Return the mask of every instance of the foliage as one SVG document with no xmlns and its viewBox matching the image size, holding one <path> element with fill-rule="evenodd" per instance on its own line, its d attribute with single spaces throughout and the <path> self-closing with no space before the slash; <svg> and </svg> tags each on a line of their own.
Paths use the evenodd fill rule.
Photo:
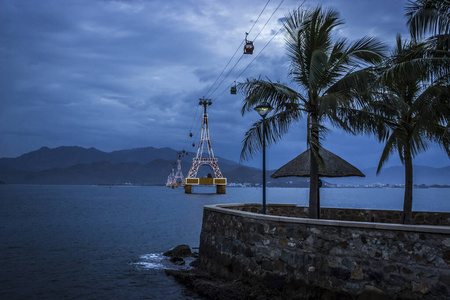
<svg viewBox="0 0 450 300">
<path fill-rule="evenodd" d="M 286 17 L 286 45 L 290 63 L 289 74 L 294 84 L 298 85 L 299 91 L 279 82 L 259 78 L 255 79 L 250 79 L 239 85 L 240 91 L 246 95 L 242 109 L 242 115 L 251 110 L 254 106 L 264 102 L 270 103 L 275 109 L 273 115 L 268 117 L 264 123 L 266 131 L 266 144 L 269 145 L 276 142 L 289 131 L 291 124 L 297 122 L 306 114 L 308 121 L 307 135 L 309 143 L 315 148 L 320 146 L 320 138 L 327 132 L 327 128 L 322 125 L 326 119 L 345 129 L 350 130 L 335 114 L 336 108 L 350 105 L 350 93 L 367 75 L 364 71 L 352 72 L 358 67 L 380 61 L 383 56 L 384 46 L 378 39 L 371 37 L 365 37 L 350 44 L 346 39 L 339 39 L 333 43 L 331 33 L 334 28 L 344 23 L 337 11 L 333 9 L 324 10 L 318 7 L 314 9 L 304 10 L 299 8 Z M 262 119 L 254 124 L 244 137 L 241 159 L 249 159 L 255 151 L 260 150 L 262 145 L 261 130 Z"/>
<path fill-rule="evenodd" d="M 358 110 L 354 109 L 350 118 L 346 119 L 348 126 L 360 132 L 368 132 L 377 136 L 380 141 L 385 143 L 377 169 L 377 174 L 393 152 L 397 152 L 401 161 L 405 166 L 404 222 L 409 224 L 411 216 L 413 179 L 412 159 L 418 154 L 427 150 L 430 142 L 439 143 L 450 157 L 450 86 L 448 80 L 444 82 L 443 78 L 448 78 L 448 73 L 436 73 L 436 68 L 445 63 L 430 55 L 427 43 L 414 41 L 403 41 L 400 35 L 397 35 L 396 49 L 384 62 L 372 70 L 377 77 L 372 86 L 373 92 L 371 101 L 361 102 Z"/>
<path fill-rule="evenodd" d="M 337 113 L 351 106 L 351 102 L 355 90 L 361 90 L 362 84 L 366 82 L 369 73 L 363 70 L 355 70 L 381 61 L 383 57 L 384 45 L 377 39 L 373 37 L 364 37 L 352 43 L 344 39 L 332 40 L 332 31 L 344 22 L 337 11 L 331 8 L 327 9 L 317 8 L 304 10 L 299 8 L 288 15 L 285 24 L 287 53 L 290 60 L 289 75 L 298 90 L 281 83 L 259 78 L 255 79 L 249 79 L 244 83 L 240 84 L 239 88 L 245 95 L 242 111 L 243 115 L 257 105 L 267 102 L 275 108 L 273 114 L 264 119 L 257 122 L 246 132 L 240 159 L 249 159 L 254 152 L 260 150 L 264 140 L 267 145 L 278 142 L 289 130 L 291 125 L 307 115 L 307 140 L 311 150 L 309 211 L 311 218 L 319 218 L 320 206 L 318 194 L 318 164 L 325 167 L 319 153 L 320 141 L 329 130 L 323 125 L 327 121 L 346 130 L 351 131 L 347 124 L 341 120 Z M 261 126 L 264 126 L 265 135 L 263 137 Z"/>
<path fill-rule="evenodd" d="M 408 1 L 408 5 L 406 8 L 407 25 L 410 29 L 411 37 L 414 39 L 420 39 L 428 32 L 435 36 L 450 33 L 450 0 L 417 0 L 415 1 Z"/>
</svg>

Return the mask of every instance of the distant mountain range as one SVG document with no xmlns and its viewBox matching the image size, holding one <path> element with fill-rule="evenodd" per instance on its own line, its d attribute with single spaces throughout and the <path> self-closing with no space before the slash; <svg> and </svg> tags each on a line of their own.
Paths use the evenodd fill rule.
<svg viewBox="0 0 450 300">
<path fill-rule="evenodd" d="M 108 152 L 104 152 L 94 148 L 85 148 L 73 146 L 66 146 L 51 149 L 47 147 L 43 147 L 38 150 L 27 153 L 15 158 L 0 158 L 0 181 L 13 184 L 123 184 L 128 183 L 140 185 L 165 185 L 169 173 L 172 167 L 176 167 L 177 151 L 170 148 L 156 148 L 150 147 Z M 375 176 L 375 169 L 361 170 L 368 177 L 362 178 L 322 178 L 326 182 L 349 185 L 354 184 L 360 185 L 376 183 L 395 184 L 403 184 L 403 167 L 384 168 L 379 176 Z M 260 169 L 245 166 L 235 162 L 218 157 L 218 163 L 221 170 L 228 183 L 247 183 L 251 185 L 260 184 L 262 175 Z M 450 185 L 450 167 L 438 168 L 415 166 L 415 173 L 414 184 L 431 184 Z M 309 187 L 308 178 L 299 178 L 295 177 L 274 179 L 269 177 L 274 171 L 267 171 L 267 186 L 292 187 Z M 182 158 L 182 168 L 184 176 L 186 176 L 192 163 L 195 153 L 190 152 Z M 200 167 L 198 177 L 204 177 L 213 172 L 208 167 Z"/>
<path fill-rule="evenodd" d="M 156 148 L 150 147 L 109 152 L 104 152 L 94 148 L 86 148 L 74 146 L 65 146 L 51 149 L 47 147 L 43 147 L 38 150 L 27 153 L 15 158 L 0 158 L 0 181 L 13 184 L 112 184 L 165 185 L 169 173 L 172 167 L 176 167 L 177 151 L 169 148 Z M 229 183 L 248 183 L 252 185 L 261 183 L 262 171 L 258 169 L 241 165 L 236 162 L 217 157 L 221 171 Z M 191 152 L 184 155 L 181 165 L 185 177 L 191 166 L 195 153 Z M 200 167 L 198 177 L 205 177 L 213 171 L 207 167 Z M 306 179 L 302 178 L 294 179 L 296 186 L 307 186 Z M 283 186 L 284 179 L 272 180 L 271 186 Z M 269 177 L 272 172 L 267 172 Z"/>
</svg>

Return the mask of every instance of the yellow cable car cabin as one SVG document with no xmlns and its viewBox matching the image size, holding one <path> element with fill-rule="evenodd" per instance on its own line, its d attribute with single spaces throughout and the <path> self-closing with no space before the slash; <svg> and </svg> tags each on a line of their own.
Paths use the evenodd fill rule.
<svg viewBox="0 0 450 300">
<path fill-rule="evenodd" d="M 254 45 L 252 41 L 246 41 L 244 47 L 244 54 L 253 54 L 254 49 Z"/>
</svg>

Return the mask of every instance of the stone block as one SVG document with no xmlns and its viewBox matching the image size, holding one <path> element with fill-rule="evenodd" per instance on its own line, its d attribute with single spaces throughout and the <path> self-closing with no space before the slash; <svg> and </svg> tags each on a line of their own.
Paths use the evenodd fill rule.
<svg viewBox="0 0 450 300">
<path fill-rule="evenodd" d="M 364 274 L 362 269 L 358 267 L 356 267 L 352 272 L 350 278 L 353 280 L 360 280 L 364 279 Z"/>
<path fill-rule="evenodd" d="M 286 240 L 288 239 L 280 239 L 279 241 L 279 245 L 283 247 L 286 246 L 288 241 Z"/>
<path fill-rule="evenodd" d="M 353 270 L 355 267 L 355 263 L 351 260 L 348 258 L 344 258 L 342 261 L 342 265 L 343 265 L 347 268 L 351 270 Z"/>
<path fill-rule="evenodd" d="M 330 267 L 330 275 L 342 280 L 348 280 L 350 277 L 351 273 L 348 269 L 340 267 Z"/>
<path fill-rule="evenodd" d="M 407 279 L 406 281 L 405 277 L 399 275 L 391 274 L 389 277 L 387 284 L 388 282 L 388 284 L 393 286 L 400 287 L 407 283 Z"/>
<path fill-rule="evenodd" d="M 385 277 L 382 272 L 371 270 L 369 270 L 365 273 L 367 273 L 367 277 L 369 281 L 373 281 L 377 283 L 379 283 L 383 281 Z"/>
<path fill-rule="evenodd" d="M 419 292 L 423 294 L 426 294 L 428 291 L 428 284 L 425 282 L 418 282 L 412 281 L 411 284 L 413 293 L 414 292 Z"/>
<path fill-rule="evenodd" d="M 346 282 L 345 286 L 344 287 L 344 288 L 349 290 L 356 291 L 360 290 L 360 285 L 358 283 L 352 282 Z"/>
</svg>

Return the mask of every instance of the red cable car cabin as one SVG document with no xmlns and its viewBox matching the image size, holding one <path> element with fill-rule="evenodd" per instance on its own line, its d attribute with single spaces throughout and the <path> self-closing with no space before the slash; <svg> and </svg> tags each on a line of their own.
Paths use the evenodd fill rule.
<svg viewBox="0 0 450 300">
<path fill-rule="evenodd" d="M 252 41 L 246 41 L 244 47 L 244 54 L 253 54 L 254 49 L 254 45 Z"/>
</svg>

